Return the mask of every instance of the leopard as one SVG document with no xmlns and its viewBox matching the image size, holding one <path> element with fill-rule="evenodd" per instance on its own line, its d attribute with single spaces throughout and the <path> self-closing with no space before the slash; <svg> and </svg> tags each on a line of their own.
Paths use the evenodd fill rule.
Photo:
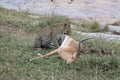
<svg viewBox="0 0 120 80">
<path fill-rule="evenodd" d="M 40 31 L 34 41 L 34 46 L 35 50 L 37 48 L 57 48 L 62 44 L 63 38 L 62 39 L 63 35 L 70 35 L 71 31 L 70 24 L 69 22 L 65 22 L 63 23 L 57 23 L 46 27 L 42 28 L 41 33 Z"/>
</svg>

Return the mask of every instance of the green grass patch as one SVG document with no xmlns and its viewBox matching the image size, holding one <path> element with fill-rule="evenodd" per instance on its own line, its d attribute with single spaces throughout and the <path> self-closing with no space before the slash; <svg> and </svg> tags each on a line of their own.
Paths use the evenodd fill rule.
<svg viewBox="0 0 120 80">
<path fill-rule="evenodd" d="M 72 22 L 72 24 L 78 26 L 77 30 L 78 28 L 80 31 L 87 32 L 103 32 L 108 31 L 108 26 L 106 25 L 102 28 L 101 28 L 99 23 L 95 21 L 90 22 L 86 21 L 79 21 L 79 23 Z"/>
<path fill-rule="evenodd" d="M 67 21 L 69 21 L 67 17 L 58 15 L 51 15 L 53 16 L 49 15 L 43 15 L 33 14 L 26 12 L 20 12 L 13 10 L 8 10 L 0 7 L 0 23 L 1 25 L 5 25 L 13 27 L 18 27 L 23 29 L 27 31 L 33 32 L 37 32 L 40 31 L 41 28 L 44 27 L 57 23 L 69 22 Z"/>
<path fill-rule="evenodd" d="M 92 23 L 82 23 L 82 27 L 86 27 L 89 28 L 89 29 L 94 31 L 99 30 L 99 23 L 95 22 L 90 22 Z"/>
</svg>

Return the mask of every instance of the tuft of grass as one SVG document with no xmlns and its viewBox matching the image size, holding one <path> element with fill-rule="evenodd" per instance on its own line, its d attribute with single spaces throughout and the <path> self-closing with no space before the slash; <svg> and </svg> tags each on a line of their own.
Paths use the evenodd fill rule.
<svg viewBox="0 0 120 80">
<path fill-rule="evenodd" d="M 58 15 L 54 15 L 50 16 L 51 15 L 47 15 L 41 20 L 39 20 L 38 26 L 35 27 L 37 31 L 39 25 L 41 28 L 52 25 L 58 23 L 66 23 L 64 22 L 68 23 L 69 21 L 69 19 L 67 17 Z M 33 26 L 33 28 L 34 28 L 34 27 Z"/>
<path fill-rule="evenodd" d="M 107 24 L 100 30 L 102 31 L 104 31 L 102 32 L 108 31 L 108 24 Z"/>
<path fill-rule="evenodd" d="M 71 22 L 73 25 L 77 26 L 76 29 L 84 32 L 103 32 L 108 31 L 108 24 L 106 24 L 102 29 L 99 24 L 99 23 L 95 21 L 91 22 L 85 21 L 80 21 L 79 23 Z"/>
<path fill-rule="evenodd" d="M 99 31 L 100 30 L 99 25 L 99 23 L 95 21 L 94 22 L 84 23 L 83 22 L 81 26 L 84 28 L 87 28 L 88 30 L 95 31 Z"/>
</svg>

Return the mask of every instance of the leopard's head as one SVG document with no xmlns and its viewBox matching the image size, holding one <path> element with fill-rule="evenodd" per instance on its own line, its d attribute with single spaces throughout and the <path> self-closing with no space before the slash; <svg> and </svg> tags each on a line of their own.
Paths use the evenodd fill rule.
<svg viewBox="0 0 120 80">
<path fill-rule="evenodd" d="M 70 35 L 71 31 L 70 23 L 64 23 L 62 26 L 62 33 L 68 35 Z"/>
</svg>

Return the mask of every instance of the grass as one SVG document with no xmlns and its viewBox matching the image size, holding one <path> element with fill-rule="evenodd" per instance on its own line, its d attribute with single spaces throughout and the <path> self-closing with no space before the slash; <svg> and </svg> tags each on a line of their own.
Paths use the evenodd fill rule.
<svg viewBox="0 0 120 80">
<path fill-rule="evenodd" d="M 90 30 L 97 31 L 98 28 L 99 30 L 99 23 L 95 22 L 90 22 L 92 23 L 82 23 L 82 27 L 86 27 Z"/>
<path fill-rule="evenodd" d="M 5 31 L 1 29 L 0 30 L 0 80 L 119 80 L 120 78 L 120 60 L 119 55 L 120 57 L 120 52 L 119 48 L 120 46 L 120 42 L 108 42 L 104 40 L 100 39 L 95 39 L 87 41 L 84 44 L 84 50 L 85 50 L 81 56 L 79 57 L 79 61 L 76 62 L 71 65 L 66 65 L 65 61 L 61 59 L 54 57 L 55 56 L 48 58 L 41 58 L 30 61 L 31 58 L 38 57 L 37 55 L 38 53 L 42 54 L 46 54 L 47 52 L 51 51 L 51 49 L 35 50 L 33 50 L 33 44 L 35 36 L 34 36 L 29 35 L 28 34 L 28 32 L 31 33 L 37 32 L 35 31 L 41 27 L 36 27 L 36 30 L 26 27 L 30 24 L 26 22 L 23 20 L 28 20 L 29 22 L 29 18 L 23 17 L 20 15 L 26 15 L 26 13 L 17 12 L 11 10 L 10 12 L 3 14 L 0 10 L 0 14 L 4 15 L 4 17 L 0 18 L 0 24 L 6 26 L 11 27 L 15 29 L 16 27 L 24 30 L 28 30 L 24 33 L 27 34 L 27 35 L 21 35 L 12 33 L 14 32 Z M 104 50 L 106 53 L 114 51 L 112 55 L 106 54 L 101 55 L 99 56 L 97 52 L 93 53 L 88 50 L 89 46 L 93 46 L 91 47 L 94 48 L 100 51 L 100 50 Z M 78 41 L 84 38 L 86 38 L 85 37 L 78 35 L 73 32 L 71 36 Z M 44 21 L 40 24 L 47 25 L 49 24 L 45 24 L 49 22 L 48 17 L 45 21 L 45 19 L 42 20 Z M 19 16 L 19 18 L 17 17 L 8 20 L 8 16 L 13 17 L 12 13 L 14 13 L 15 12 L 14 17 L 15 15 Z M 21 23 L 17 22 L 17 19 L 24 22 L 24 26 L 20 27 Z M 7 21 L 12 22 L 10 23 L 8 25 Z M 34 19 L 31 19 L 30 17 L 30 19 L 34 21 Z M 18 26 L 14 26 L 17 24 L 18 24 Z M 12 21 L 12 19 L 13 20 L 13 24 Z M 50 24 L 52 24 L 51 21 Z"/>
<path fill-rule="evenodd" d="M 25 12 L 18 12 L 14 10 L 8 10 L 0 7 L 0 24 L 2 25 L 6 25 L 14 27 L 18 27 L 23 29 L 27 31 L 36 32 L 41 31 L 39 30 L 43 27 L 47 27 L 45 26 L 51 25 L 55 23 L 59 23 L 68 22 L 68 18 L 64 17 L 66 16 L 55 15 L 53 14 L 52 16 L 48 15 L 43 15 L 33 14 Z M 38 18 L 35 18 L 36 17 Z"/>
<path fill-rule="evenodd" d="M 108 31 L 108 26 L 106 25 L 102 28 L 100 28 L 100 26 L 98 22 L 94 21 L 90 22 L 86 21 L 82 20 L 84 21 L 81 20 L 79 23 L 75 23 L 73 22 L 71 23 L 79 27 L 77 29 L 81 30 L 79 31 L 88 32 L 103 32 Z"/>
<path fill-rule="evenodd" d="M 1 30 L 0 35 L 1 36 L 0 43 L 0 80 L 23 80 L 43 80 L 47 79 L 52 80 L 64 80 L 68 79 L 73 80 L 79 80 L 80 78 L 83 80 L 88 80 L 86 79 L 93 80 L 105 79 L 110 80 L 119 80 L 120 70 L 119 53 L 115 52 L 114 55 L 105 55 L 99 56 L 95 54 L 90 53 L 88 54 L 84 54 L 80 56 L 80 60 L 77 62 L 69 66 L 64 63 L 66 62 L 62 60 L 54 57 L 48 58 L 47 59 L 41 58 L 32 61 L 28 60 L 34 57 L 37 57 L 37 53 L 45 54 L 46 53 L 51 50 L 44 49 L 40 51 L 41 50 L 35 50 L 35 52 L 32 48 L 33 40 L 33 38 L 29 37 L 25 38 L 25 37 L 23 38 L 13 35 L 7 32 L 2 32 Z M 85 44 L 86 47 L 89 45 L 97 47 L 95 45 L 96 42 L 95 42 L 91 44 L 89 43 L 94 41 L 90 41 Z M 117 44 L 116 47 L 114 47 L 116 50 Z M 109 46 L 112 44 L 108 44 Z"/>
</svg>

